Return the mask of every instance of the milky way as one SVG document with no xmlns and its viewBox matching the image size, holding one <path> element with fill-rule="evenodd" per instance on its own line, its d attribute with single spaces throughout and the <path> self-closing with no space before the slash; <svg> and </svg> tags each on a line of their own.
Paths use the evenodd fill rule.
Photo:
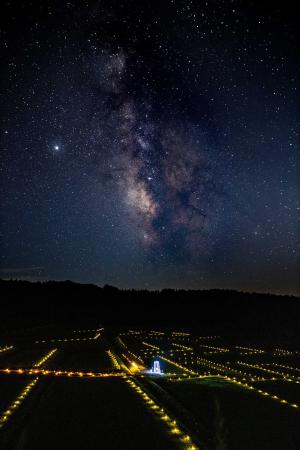
<svg viewBox="0 0 300 450">
<path fill-rule="evenodd" d="M 136 79 L 136 73 L 128 68 L 128 56 L 123 49 L 115 52 L 96 48 L 103 56 L 98 60 L 101 67 L 91 65 L 99 87 L 97 100 L 106 105 L 103 117 L 97 116 L 98 120 L 97 126 L 102 132 L 99 136 L 99 153 L 103 152 L 103 140 L 107 147 L 104 162 L 108 167 L 107 177 L 110 181 L 111 187 L 119 190 L 120 199 L 127 206 L 128 216 L 134 226 L 141 244 L 163 248 L 171 242 L 177 242 L 178 252 L 193 260 L 203 256 L 213 245 L 209 237 L 209 232 L 215 217 L 216 209 L 215 199 L 218 195 L 216 187 L 216 152 L 209 148 L 205 141 L 202 128 L 198 130 L 184 118 L 184 113 L 180 121 L 172 119 L 172 114 L 161 119 L 153 109 L 152 100 L 146 89 L 139 97 L 127 92 L 127 83 L 130 78 Z M 102 74 L 97 81 L 98 72 Z"/>
<path fill-rule="evenodd" d="M 3 155 L 1 192 L 2 214 L 2 249 L 1 272 L 4 277 L 20 277 L 33 280 L 62 279 L 139 288 L 227 288 L 292 293 L 299 293 L 299 152 L 297 91 L 297 26 L 292 7 L 275 2 L 271 11 L 264 2 L 243 1 L 205 2 L 199 1 L 125 2 L 119 1 L 87 2 L 83 5 L 46 0 L 42 3 L 11 2 L 2 8 L 6 23 L 3 29 L 1 53 L 4 68 L 2 104 L 1 146 Z"/>
</svg>

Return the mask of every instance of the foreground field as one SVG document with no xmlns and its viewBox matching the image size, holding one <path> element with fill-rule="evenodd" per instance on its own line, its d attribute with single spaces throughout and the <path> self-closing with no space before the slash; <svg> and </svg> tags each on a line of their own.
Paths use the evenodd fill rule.
<svg viewBox="0 0 300 450">
<path fill-rule="evenodd" d="M 48 450 L 59 447 L 64 448 L 95 450 L 101 448 L 119 449 L 123 448 L 134 449 L 143 448 L 148 450 L 155 448 L 167 448 L 174 449 L 178 448 L 159 424 L 146 409 L 138 397 L 127 386 L 123 380 L 54 380 L 47 385 L 42 397 L 30 416 L 26 428 L 22 433 L 18 441 L 25 449 L 40 450 L 42 445 L 43 449 Z"/>
<path fill-rule="evenodd" d="M 156 449 L 209 450 L 294 450 L 300 446 L 300 367 L 300 354 L 295 350 L 266 348 L 236 343 L 229 343 L 217 336 L 192 336 L 187 333 L 177 332 L 172 333 L 131 331 L 113 335 L 100 327 L 92 330 L 41 330 L 36 334 L 31 330 L 25 337 L 1 344 L 0 363 L 0 447 L 6 450 L 34 450 L 60 448 L 79 450 L 106 448 L 114 450 Z M 153 373 L 154 360 L 163 373 Z"/>
</svg>

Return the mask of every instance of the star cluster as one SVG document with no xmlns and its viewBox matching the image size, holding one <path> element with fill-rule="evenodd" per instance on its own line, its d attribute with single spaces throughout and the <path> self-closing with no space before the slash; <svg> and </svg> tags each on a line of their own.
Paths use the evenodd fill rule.
<svg viewBox="0 0 300 450">
<path fill-rule="evenodd" d="M 122 287 L 231 288 L 283 293 L 299 293 L 297 274 L 299 267 L 299 169 L 297 85 L 297 26 L 291 5 L 275 1 L 271 11 L 265 2 L 242 1 L 193 1 L 137 2 L 132 0 L 93 2 L 4 2 L 1 53 L 5 69 L 2 94 L 1 146 L 3 150 L 1 195 L 2 205 L 2 276 L 35 279 L 71 279 L 82 282 L 107 283 Z"/>
</svg>

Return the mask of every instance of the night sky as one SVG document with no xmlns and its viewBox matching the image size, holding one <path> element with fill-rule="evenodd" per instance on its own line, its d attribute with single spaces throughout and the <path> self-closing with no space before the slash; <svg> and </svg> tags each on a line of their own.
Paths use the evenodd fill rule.
<svg viewBox="0 0 300 450">
<path fill-rule="evenodd" d="M 65 279 L 130 288 L 229 288 L 252 291 L 300 294 L 297 273 L 299 269 L 299 96 L 297 31 L 296 10 L 287 2 L 172 0 L 38 1 L 1 2 L 1 209 L 1 277 L 36 280 Z"/>
</svg>

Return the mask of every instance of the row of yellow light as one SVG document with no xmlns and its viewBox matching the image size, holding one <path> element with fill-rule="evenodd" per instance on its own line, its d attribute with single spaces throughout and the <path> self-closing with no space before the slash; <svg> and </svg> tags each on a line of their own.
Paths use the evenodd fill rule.
<svg viewBox="0 0 300 450">
<path fill-rule="evenodd" d="M 101 329 L 93 329 L 77 330 L 73 330 L 73 333 L 82 333 L 93 332 L 97 332 L 103 329 L 103 328 Z"/>
<path fill-rule="evenodd" d="M 184 371 L 190 375 L 198 375 L 198 372 L 196 372 L 190 369 L 188 369 L 177 362 L 171 360 L 167 358 L 162 356 L 163 351 L 158 347 L 152 345 L 146 342 L 143 342 L 143 344 L 147 346 L 155 349 L 157 354 L 161 357 L 160 358 L 174 365 L 178 368 Z M 173 354 L 172 352 L 171 355 Z"/>
<path fill-rule="evenodd" d="M 220 352 L 230 352 L 230 349 L 226 348 L 224 348 L 212 346 L 201 344 L 198 345 L 201 347 L 206 348 L 214 350 L 218 350 Z"/>
<path fill-rule="evenodd" d="M 143 341 L 142 344 L 148 347 L 153 349 L 158 350 L 163 353 L 164 352 L 160 350 L 160 348 L 152 344 L 150 344 L 146 342 Z"/>
<path fill-rule="evenodd" d="M 0 428 L 4 426 L 4 425 L 15 411 L 18 408 L 28 395 L 38 381 L 40 379 L 37 377 L 32 380 L 32 381 L 28 383 L 18 396 L 10 405 L 0 416 Z"/>
<path fill-rule="evenodd" d="M 35 341 L 36 344 L 45 343 L 49 343 L 49 342 L 53 343 L 60 342 L 71 342 L 86 341 L 90 341 L 95 339 L 95 337 L 87 337 L 83 338 L 68 338 L 58 339 L 42 340 L 38 341 L 40 340 Z"/>
<path fill-rule="evenodd" d="M 87 378 L 96 377 L 105 377 L 122 376 L 124 373 L 108 372 L 97 372 L 73 371 L 53 370 L 37 368 L 33 367 L 34 368 L 24 368 L 14 369 L 8 368 L 4 369 L 0 369 L 0 373 L 7 374 L 31 375 L 59 376 L 78 377 L 89 377 Z"/>
<path fill-rule="evenodd" d="M 210 350 L 212 351 L 204 351 L 203 354 L 206 355 L 213 355 L 217 354 L 219 355 L 221 353 L 225 353 L 223 352 L 218 350 L 214 351 Z"/>
<path fill-rule="evenodd" d="M 178 332 L 172 332 L 168 337 L 165 332 L 155 331 L 154 330 L 148 331 L 143 331 L 129 330 L 126 332 L 120 333 L 120 336 L 134 336 L 132 337 L 143 335 L 147 335 L 151 336 L 156 337 L 166 336 L 167 339 L 185 338 L 189 338 L 191 337 L 190 333 Z M 219 339 L 221 337 L 219 336 L 199 336 L 195 338 L 196 341 L 201 340 Z"/>
<path fill-rule="evenodd" d="M 277 348 L 275 349 L 275 353 L 276 353 L 286 356 L 290 356 L 298 352 L 293 352 L 288 350 Z"/>
<path fill-rule="evenodd" d="M 223 378 L 225 379 L 247 389 L 254 391 L 258 393 L 263 396 L 268 397 L 281 403 L 296 409 L 299 409 L 299 405 L 295 403 L 291 403 L 288 401 L 270 393 L 254 387 L 248 384 L 235 379 L 233 376 L 233 378 L 226 376 Z"/>
<path fill-rule="evenodd" d="M 174 334 L 169 335 L 169 336 L 164 333 L 160 332 L 148 332 L 142 331 L 138 332 L 130 331 L 126 333 L 120 333 L 119 337 L 120 336 L 127 336 L 132 337 L 137 339 L 140 338 L 153 339 L 161 341 L 161 340 L 172 341 L 176 340 L 179 341 L 190 341 L 190 336 L 183 333 L 183 335 L 172 335 Z"/>
<path fill-rule="evenodd" d="M 10 405 L 0 416 L 0 428 L 4 426 L 4 425 L 12 415 L 25 399 L 36 384 L 38 382 L 39 378 L 40 377 L 35 377 L 33 380 L 28 383 L 18 396 Z M 41 365 L 52 356 L 55 352 L 56 351 L 52 351 L 47 354 L 44 356 L 45 361 L 41 362 L 42 360 L 38 361 L 35 365 Z M 0 370 L 0 372 L 10 373 L 10 369 L 5 369 L 7 370 Z M 18 369 L 17 372 L 22 374 L 23 373 L 22 369 Z M 30 375 L 34 373 L 32 372 L 31 371 Z M 37 370 L 39 369 L 35 369 L 33 370 Z"/>
<path fill-rule="evenodd" d="M 144 365 L 139 364 L 134 361 L 131 360 L 127 355 L 123 354 L 122 353 L 122 357 L 129 363 L 129 373 L 131 373 L 136 374 L 136 373 L 141 371 L 145 369 Z"/>
<path fill-rule="evenodd" d="M 159 351 L 153 349 L 149 349 L 147 348 L 145 349 L 141 349 L 140 352 L 144 355 L 142 356 L 147 356 L 148 354 L 153 355 L 151 354 L 155 354 Z"/>
<path fill-rule="evenodd" d="M 240 356 L 241 355 L 245 355 L 247 356 L 251 355 L 256 354 L 259 352 L 249 351 L 239 351 Z"/>
<path fill-rule="evenodd" d="M 193 351 L 193 348 L 191 347 L 185 346 L 181 344 L 176 343 L 172 343 L 172 345 L 184 350 L 191 351 Z"/>
<path fill-rule="evenodd" d="M 279 398 L 278 396 L 274 395 L 262 390 L 254 388 L 254 387 L 242 382 L 235 379 L 234 377 L 224 376 L 224 378 L 234 383 L 249 389 L 254 390 L 261 395 L 266 396 L 278 401 L 283 404 L 286 404 L 294 408 L 300 408 L 296 403 L 291 403 L 284 399 Z M 160 356 L 161 358 L 169 363 L 174 365 L 182 370 L 187 373 L 194 375 L 199 375 L 201 378 L 205 376 L 199 374 L 196 372 L 181 365 L 176 362 L 164 357 Z M 202 360 L 215 366 L 218 371 L 223 366 L 214 362 Z M 261 381 L 265 379 L 256 376 L 250 375 L 252 381 L 260 380 Z M 231 369 L 224 365 L 223 368 L 229 369 Z M 248 376 L 250 374 L 244 374 Z"/>
<path fill-rule="evenodd" d="M 296 409 L 299 409 L 299 405 L 295 403 L 291 403 L 288 401 L 277 396 L 267 392 L 260 389 L 258 389 L 248 384 L 238 380 L 234 377 L 230 377 L 226 375 L 217 374 L 213 375 L 205 375 L 197 374 L 199 375 L 195 378 L 207 378 L 211 377 L 213 378 L 216 376 L 224 379 L 240 386 L 247 389 L 252 390 L 258 393 L 263 396 L 268 397 L 281 403 Z M 175 362 L 167 359 L 165 358 L 161 358 L 164 359 L 168 362 L 180 368 L 186 372 L 190 373 L 191 371 L 185 367 L 179 365 Z"/>
<path fill-rule="evenodd" d="M 270 365 L 278 367 L 280 367 L 291 370 L 296 371 L 300 371 L 300 369 L 295 367 L 285 365 L 276 363 L 264 363 L 261 365 Z"/>
<path fill-rule="evenodd" d="M 39 367 L 43 364 L 50 358 L 51 358 L 53 354 L 58 350 L 56 349 L 51 350 L 49 353 L 48 353 L 40 360 L 36 363 L 35 362 L 34 367 Z"/>
<path fill-rule="evenodd" d="M 172 332 L 172 335 L 175 336 L 190 336 L 190 333 L 180 332 Z"/>
<path fill-rule="evenodd" d="M 127 349 L 127 347 L 123 340 L 118 336 L 117 340 L 121 346 Z"/>
<path fill-rule="evenodd" d="M 163 353 L 159 350 L 150 348 L 143 349 L 145 348 L 139 350 L 145 355 L 149 354 L 148 353 L 152 354 L 161 353 L 159 352 Z"/>
<path fill-rule="evenodd" d="M 238 385 L 242 387 L 256 392 L 263 396 L 268 397 L 281 403 L 296 409 L 299 409 L 299 405 L 295 403 L 291 403 L 288 401 L 277 396 L 267 392 L 260 389 L 258 389 L 248 384 L 238 380 L 234 377 L 230 377 L 226 375 L 223 376 L 219 374 L 218 374 L 210 376 L 213 377 L 218 376 L 226 380 Z M 172 364 L 181 369 L 185 372 L 190 374 L 197 375 L 197 378 L 208 378 L 208 376 L 205 376 L 197 373 L 166 358 L 161 357 L 161 359 L 163 359 L 169 363 Z"/>
<path fill-rule="evenodd" d="M 243 350 L 245 350 L 249 351 L 253 353 L 261 353 L 259 354 L 265 353 L 265 350 L 255 348 L 247 347 L 239 346 L 235 346 L 235 348 Z"/>
<path fill-rule="evenodd" d="M 122 356 L 127 362 L 129 366 L 122 365 L 122 367 L 126 370 L 128 374 L 131 374 L 135 376 L 138 375 L 142 377 L 146 376 L 144 370 L 145 372 L 146 367 L 144 366 L 144 362 L 141 357 L 140 357 L 136 355 L 132 354 L 135 358 L 142 362 L 142 364 L 139 364 L 134 361 L 131 360 L 128 356 L 123 353 Z M 167 374 L 165 371 L 164 375 L 173 377 L 174 376 L 178 376 L 178 374 L 168 372 Z M 133 352 L 128 352 L 131 353 Z"/>
<path fill-rule="evenodd" d="M 263 390 L 257 389 L 252 386 L 250 386 L 246 383 L 242 383 L 241 381 L 237 381 L 234 377 L 225 376 L 220 374 L 217 375 L 243 387 L 253 390 L 262 395 L 273 399 L 278 401 L 283 404 L 285 404 L 294 408 L 300 407 L 295 403 L 291 403 L 284 399 L 282 399 L 275 395 L 273 395 Z M 198 375 L 199 378 L 207 378 L 207 375 L 201 375 L 196 372 L 189 369 L 176 362 L 170 360 L 170 359 L 160 356 L 164 360 L 177 367 L 190 375 Z M 249 373 L 244 373 L 235 369 L 233 369 L 227 366 L 223 366 L 223 371 L 228 371 L 228 369 L 240 374 L 244 375 L 249 376 Z M 253 381 L 265 381 L 265 379 L 254 375 L 250 375 L 252 382 Z M 205 362 L 215 366 L 213 367 L 219 371 L 222 366 L 214 362 L 208 361 Z M 158 351 L 160 349 L 157 347 Z"/>
<path fill-rule="evenodd" d="M 180 341 L 190 341 L 190 337 L 188 336 L 181 336 L 167 335 L 163 336 L 155 334 L 148 333 L 142 337 L 148 339 L 153 339 L 163 341 L 161 340 L 168 341 L 175 341 L 173 340 Z"/>
<path fill-rule="evenodd" d="M 246 363 L 241 361 L 237 361 L 238 364 L 251 368 L 257 369 L 271 374 L 273 375 L 273 374 L 281 376 L 286 381 L 293 382 L 299 384 L 300 384 L 300 380 L 299 377 L 295 377 L 295 376 L 284 372 L 280 372 L 269 369 L 266 368 L 261 366 L 262 365 Z"/>
<path fill-rule="evenodd" d="M 270 393 L 254 387 L 255 386 L 249 385 L 249 384 L 236 379 L 235 377 L 231 377 L 227 375 L 223 375 L 216 373 L 218 374 L 208 375 L 200 375 L 192 378 L 188 377 L 190 379 L 220 378 L 221 379 L 237 385 L 241 387 L 255 392 L 265 397 L 268 397 L 281 403 L 291 407 L 295 409 L 299 409 L 300 408 L 298 404 L 290 402 L 277 396 Z M 186 381 L 179 378 L 174 381 Z"/>
<path fill-rule="evenodd" d="M 186 358 L 187 356 L 192 363 L 195 359 L 195 358 L 194 354 L 191 348 L 191 350 L 186 350 L 186 348 L 174 348 L 176 349 L 172 349 L 169 353 L 171 357 L 175 354 L 174 353 L 177 355 L 178 359 L 188 359 Z M 154 347 L 156 348 L 151 348 L 143 349 L 139 350 L 144 354 L 142 355 L 148 356 L 148 354 L 152 355 L 158 355 L 165 354 L 163 353 L 165 352 L 158 347 Z M 149 346 L 151 344 L 145 343 Z M 130 353 L 132 352 L 127 351 Z M 135 356 L 138 358 L 136 355 Z"/>
<path fill-rule="evenodd" d="M 141 334 L 147 335 L 151 334 L 163 336 L 163 335 L 167 334 L 164 332 L 153 330 L 148 331 L 144 330 L 128 330 L 127 332 L 121 333 L 119 334 L 122 335 L 143 335 Z M 190 336 L 190 333 L 179 332 L 175 332 L 175 331 L 171 333 L 172 336 L 185 337 Z"/>
<path fill-rule="evenodd" d="M 196 338 L 196 341 L 200 340 L 213 339 L 218 339 L 221 337 L 219 336 L 200 336 Z"/>
<path fill-rule="evenodd" d="M 246 388 L 255 391 L 263 396 L 271 398 L 289 406 L 295 408 L 299 408 L 299 405 L 295 403 L 291 403 L 286 400 L 262 390 L 256 388 L 247 384 L 237 380 L 233 377 L 225 376 L 217 374 L 227 380 Z M 181 365 L 176 362 L 162 356 L 160 358 L 177 367 L 190 375 L 198 375 L 199 378 L 205 378 L 208 376 L 204 375 L 204 376 L 186 367 Z M 225 372 L 225 369 L 235 371 L 239 373 L 244 375 L 251 376 L 251 381 L 265 381 L 265 379 L 260 377 L 238 371 L 229 367 L 209 361 L 206 362 L 216 366 L 215 367 L 218 371 L 223 366 Z M 259 349 L 253 349 L 259 353 L 264 353 L 264 351 Z M 156 349 L 160 350 L 159 348 Z"/>
<path fill-rule="evenodd" d="M 103 328 L 99 329 L 98 328 L 97 332 L 93 338 L 94 340 L 98 339 L 101 335 L 101 332 L 105 329 Z"/>
<path fill-rule="evenodd" d="M 221 372 L 227 372 L 229 371 L 247 377 L 251 376 L 251 381 L 265 381 L 265 379 L 256 375 L 250 374 L 246 372 L 243 372 L 225 365 L 220 364 L 213 361 L 206 360 L 202 358 L 197 358 L 197 362 L 208 366 L 214 369 L 221 370 Z M 238 362 L 240 364 L 254 368 L 260 368 L 268 373 L 268 370 L 254 365 Z M 160 348 L 147 343 L 143 342 L 143 344 L 153 348 L 161 352 Z M 269 373 L 276 374 L 281 376 L 285 376 L 285 374 L 274 371 L 269 370 Z M 293 381 L 300 384 L 295 377 L 291 376 L 294 380 L 290 379 L 290 380 L 286 377 L 284 378 L 288 381 Z M 172 344 L 183 348 L 187 348 L 191 349 L 190 347 L 180 346 L 180 344 Z M 258 352 L 263 352 L 263 350 L 255 349 L 257 353 Z M 184 367 L 176 363 L 179 368 Z M 214 348 L 210 346 L 206 347 Z M 202 346 L 205 347 L 207 346 Z"/>
<path fill-rule="evenodd" d="M 112 364 L 115 369 L 120 370 L 121 368 L 121 367 L 116 358 L 116 357 L 110 349 L 108 352 L 107 350 L 107 353 L 111 360 Z"/>
<path fill-rule="evenodd" d="M 131 356 L 132 357 L 135 359 L 139 360 L 141 364 L 145 365 L 143 364 L 145 364 L 143 359 L 139 356 L 135 354 L 129 350 L 127 348 L 127 351 Z"/>
<path fill-rule="evenodd" d="M 196 361 L 202 365 L 204 364 L 205 365 L 214 368 L 212 369 L 220 370 L 227 373 L 228 371 L 239 374 L 240 375 L 249 377 L 250 376 L 252 381 L 263 381 L 266 380 L 262 377 L 260 377 L 255 375 L 249 375 L 248 373 L 240 371 L 236 369 L 231 368 L 231 367 L 220 364 L 213 361 L 209 361 L 205 359 L 201 358 L 197 358 Z M 198 374 L 198 372 L 193 371 L 190 369 L 185 368 L 185 367 L 178 363 L 167 359 L 167 358 L 162 357 L 160 348 L 145 342 L 142 343 L 147 346 L 155 349 L 158 350 L 161 358 L 170 363 L 173 364 L 182 370 L 184 370 L 188 372 L 186 373 L 193 374 Z"/>
<path fill-rule="evenodd" d="M 190 336 L 177 336 L 171 335 L 170 337 L 166 338 L 166 340 L 180 342 L 191 342 L 191 340 L 192 340 Z"/>
<path fill-rule="evenodd" d="M 176 420 L 172 419 L 168 414 L 166 414 L 165 410 L 161 407 L 143 390 L 131 379 L 126 376 L 124 376 L 125 381 L 138 393 L 147 404 L 151 410 L 155 412 L 155 413 L 161 420 L 167 424 L 169 430 L 173 435 L 177 436 L 180 443 L 185 450 L 199 450 L 192 442 L 191 437 L 182 431 L 180 429 L 177 424 Z"/>
<path fill-rule="evenodd" d="M 91 337 L 77 338 L 56 338 L 48 340 L 38 340 L 34 342 L 37 344 L 42 343 L 53 342 L 51 343 L 58 342 L 68 342 L 85 341 L 89 341 L 98 339 L 101 335 L 101 333 L 104 329 L 105 328 L 101 328 L 101 329 L 92 330 L 97 332 L 96 333 L 95 335 Z"/>
<path fill-rule="evenodd" d="M 176 362 L 169 359 L 165 357 L 161 356 L 160 357 L 160 358 L 169 363 L 182 370 L 187 373 L 191 375 L 198 375 L 198 372 L 196 372 L 181 365 Z"/>
<path fill-rule="evenodd" d="M 243 348 L 248 351 L 252 350 L 252 353 L 263 353 L 266 351 L 259 349 L 254 349 L 247 347 L 241 347 L 237 346 L 234 348 Z M 150 343 L 143 342 L 143 344 L 154 349 L 159 351 L 159 353 L 164 353 L 160 348 L 154 345 L 148 344 Z M 199 345 L 206 348 L 215 348 L 220 351 L 231 351 L 228 349 L 211 346 Z M 179 344 L 173 343 L 171 344 L 174 345 L 180 348 L 190 350 L 191 352 L 192 348 L 191 347 L 187 347 Z M 230 369 L 232 370 L 241 373 L 241 372 L 235 369 Z M 222 367 L 227 368 L 227 365 Z M 261 380 L 258 376 L 257 379 Z M 170 354 L 173 355 L 172 351 Z M 212 363 L 213 364 L 214 363 L 210 361 L 210 363 Z M 292 367 L 289 368 L 293 369 Z M 210 352 L 213 353 L 215 352 Z M 250 374 L 245 374 L 248 375 Z"/>
<path fill-rule="evenodd" d="M 217 362 L 207 360 L 203 358 L 197 358 L 197 361 L 199 364 L 214 368 L 214 369 L 219 370 L 222 372 L 232 372 L 242 376 L 251 377 L 251 381 L 265 381 L 265 378 L 257 376 L 257 375 L 250 374 L 246 372 L 243 372 L 237 369 L 235 369 L 227 365 L 224 365 L 220 363 L 215 363 Z"/>
<path fill-rule="evenodd" d="M 186 360 L 188 357 L 192 363 L 195 358 L 194 353 L 186 353 L 186 350 L 180 349 L 171 349 L 173 350 L 169 352 L 170 356 L 173 356 L 175 351 L 175 353 L 178 359 L 182 360 L 182 359 Z"/>
<path fill-rule="evenodd" d="M 14 348 L 12 344 L 11 346 L 7 346 L 0 348 L 0 353 L 5 352 Z"/>
</svg>

